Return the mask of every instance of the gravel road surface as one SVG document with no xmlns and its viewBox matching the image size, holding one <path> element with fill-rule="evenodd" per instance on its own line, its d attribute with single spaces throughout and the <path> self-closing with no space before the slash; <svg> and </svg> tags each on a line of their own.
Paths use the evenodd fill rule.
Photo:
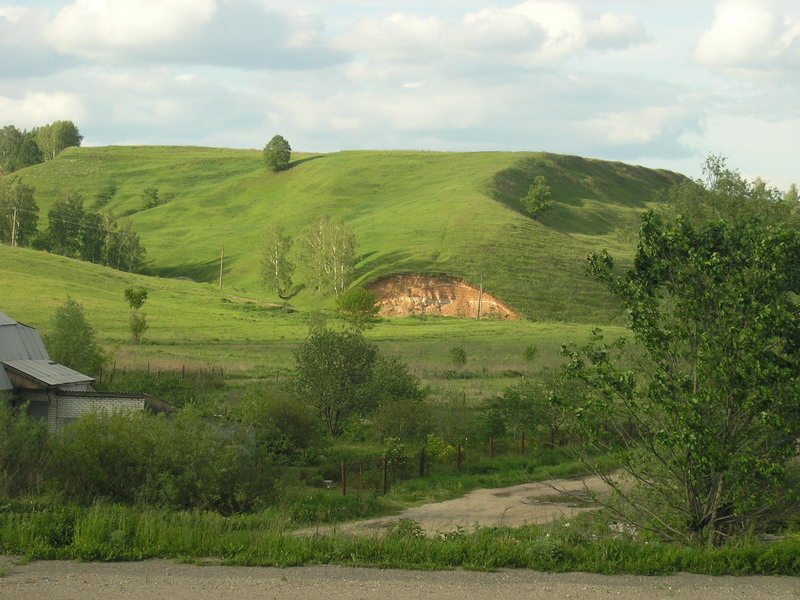
<svg viewBox="0 0 800 600">
<path fill-rule="evenodd" d="M 681 574 L 665 577 L 605 576 L 579 573 L 565 574 L 547 574 L 524 570 L 506 570 L 494 573 L 456 571 L 436 572 L 367 569 L 327 566 L 285 568 L 194 566 L 159 560 L 129 563 L 82 563 L 59 561 L 44 561 L 14 566 L 9 557 L 0 558 L 0 567 L 9 571 L 0 581 L 0 600 L 246 600 L 277 599 L 328 600 L 332 599 L 397 600 L 424 598 L 430 600 L 549 600 L 571 598 L 586 600 L 612 599 L 753 600 L 800 599 L 800 579 L 784 577 L 716 577 Z"/>
</svg>

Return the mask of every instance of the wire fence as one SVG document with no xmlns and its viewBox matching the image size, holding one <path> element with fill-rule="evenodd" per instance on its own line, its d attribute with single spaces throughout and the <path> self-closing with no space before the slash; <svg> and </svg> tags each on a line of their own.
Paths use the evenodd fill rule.
<svg viewBox="0 0 800 600">
<path fill-rule="evenodd" d="M 384 496 L 392 485 L 400 481 L 425 477 L 433 471 L 462 473 L 467 460 L 467 449 L 458 443 L 455 447 L 448 447 L 448 451 L 432 457 L 424 446 L 415 455 L 397 454 L 385 454 L 380 457 L 340 462 L 339 475 L 340 488 L 343 495 L 353 492 L 363 493 L 376 491 Z M 470 447 L 470 460 L 501 458 L 513 455 L 525 455 L 528 450 L 526 446 L 525 433 L 521 432 L 514 441 L 503 440 L 500 444 L 493 438 L 488 439 L 482 451 L 479 447 Z"/>
</svg>

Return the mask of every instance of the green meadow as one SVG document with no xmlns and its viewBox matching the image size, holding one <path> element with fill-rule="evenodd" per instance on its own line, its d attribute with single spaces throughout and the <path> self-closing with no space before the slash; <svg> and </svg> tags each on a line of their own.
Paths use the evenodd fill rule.
<svg viewBox="0 0 800 600">
<path fill-rule="evenodd" d="M 664 187 L 681 179 L 679 175 L 616 163 L 542 153 L 342 152 L 318 155 L 295 155 L 288 171 L 267 173 L 258 151 L 179 147 L 68 148 L 54 160 L 22 171 L 23 181 L 35 187 L 42 222 L 59 191 L 70 189 L 82 193 L 88 207 L 96 194 L 112 184 L 117 190 L 105 208 L 119 216 L 128 214 L 146 249 L 150 273 L 163 278 L 187 277 L 199 282 L 218 283 L 221 250 L 225 255 L 223 289 L 260 299 L 273 300 L 258 284 L 259 247 L 267 223 L 278 220 L 296 240 L 307 224 L 323 215 L 345 220 L 354 231 L 358 246 L 357 282 L 364 283 L 395 274 L 447 274 L 477 285 L 483 275 L 486 289 L 530 320 L 594 324 L 613 320 L 616 308 L 585 275 L 585 257 L 590 250 L 610 248 L 623 258 L 630 255 L 638 216 Z M 554 208 L 539 223 L 521 213 L 521 201 L 536 175 L 544 175 L 553 192 Z M 175 194 L 169 203 L 144 211 L 140 193 L 147 187 L 157 187 L 161 196 Z M 293 304 L 307 308 L 330 307 L 308 290 L 293 298 Z"/>
<path fill-rule="evenodd" d="M 48 209 L 63 189 L 81 192 L 88 209 L 99 193 L 112 185 L 117 191 L 104 207 L 118 218 L 130 218 L 147 251 L 147 275 L 129 274 L 28 249 L 0 247 L 1 310 L 47 334 L 51 312 L 69 296 L 84 305 L 100 341 L 118 367 L 164 369 L 220 367 L 233 377 L 274 378 L 292 366 L 292 350 L 306 336 L 309 311 L 332 311 L 333 302 L 304 289 L 285 304 L 259 284 L 259 246 L 267 223 L 278 220 L 296 240 L 308 223 L 322 215 L 343 219 L 353 228 L 358 245 L 357 284 L 396 274 L 443 274 L 477 284 L 483 275 L 485 289 L 515 309 L 524 319 L 513 322 L 425 317 L 384 320 L 368 334 L 386 352 L 404 359 L 424 380 L 435 382 L 440 372 L 451 368 L 447 351 L 454 345 L 463 345 L 469 358 L 459 385 L 477 397 L 504 388 L 504 373 L 513 376 L 558 363 L 561 343 L 583 341 L 593 326 L 620 327 L 623 317 L 612 299 L 585 274 L 587 253 L 608 247 L 623 263 L 631 257 L 638 215 L 652 203 L 660 190 L 682 178 L 677 174 L 610 162 L 543 153 L 345 152 L 295 155 L 287 172 L 267 173 L 258 151 L 187 147 L 68 148 L 52 161 L 23 170 L 19 176 L 36 190 L 40 230 L 46 227 Z M 130 342 L 123 290 L 133 285 L 147 287 L 151 294 L 144 308 L 150 326 L 142 343 Z M 524 215 L 521 202 L 535 176 L 544 175 L 553 192 L 554 208 L 537 222 Z M 140 194 L 146 186 L 174 196 L 169 203 L 145 210 Z M 540 349 L 534 366 L 523 362 L 522 351 L 531 343 Z M 221 290 L 219 283 L 222 249 L 225 257 Z M 303 283 L 302 263 L 294 279 Z"/>
</svg>

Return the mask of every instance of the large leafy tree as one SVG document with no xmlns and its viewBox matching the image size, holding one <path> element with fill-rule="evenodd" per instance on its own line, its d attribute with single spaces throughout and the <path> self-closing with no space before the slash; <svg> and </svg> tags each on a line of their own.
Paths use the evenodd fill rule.
<svg viewBox="0 0 800 600">
<path fill-rule="evenodd" d="M 97 373 L 104 361 L 104 355 L 96 340 L 94 328 L 89 324 L 83 306 L 69 297 L 62 306 L 56 309 L 52 317 L 52 332 L 44 340 L 50 357 L 55 361 L 84 374 L 91 375 Z"/>
<path fill-rule="evenodd" d="M 575 424 L 591 445 L 616 453 L 627 477 L 606 479 L 616 489 L 616 510 L 627 520 L 672 539 L 717 544 L 739 533 L 758 530 L 780 515 L 789 498 L 787 462 L 796 455 L 796 441 L 800 435 L 800 309 L 796 295 L 800 289 L 800 233 L 759 219 L 740 218 L 734 220 L 694 224 L 681 216 L 669 222 L 649 212 L 644 218 L 633 268 L 618 276 L 608 253 L 590 256 L 591 273 L 616 295 L 629 314 L 629 326 L 635 340 L 626 363 L 625 343 L 606 344 L 598 334 L 586 347 L 567 349 L 572 375 L 587 383 L 589 390 Z"/>
<path fill-rule="evenodd" d="M 346 424 L 355 417 L 363 415 L 376 407 L 378 401 L 372 392 L 373 371 L 378 355 L 377 348 L 357 333 L 335 331 L 326 328 L 315 332 L 305 340 L 295 353 L 295 374 L 293 390 L 297 398 L 315 408 L 332 438 L 341 436 Z"/>
<path fill-rule="evenodd" d="M 749 181 L 728 166 L 725 158 L 717 155 L 708 155 L 702 166 L 703 177 L 695 180 L 687 180 L 666 190 L 659 198 L 658 212 L 669 221 L 679 216 L 696 225 L 703 225 L 720 219 L 736 226 L 757 216 L 772 224 L 780 223 L 800 229 L 800 216 L 796 200 L 796 186 L 785 193 L 768 185 L 761 178 Z M 793 192 L 795 200 L 791 201 Z"/>
<path fill-rule="evenodd" d="M 23 168 L 42 162 L 43 156 L 35 140 L 35 133 L 26 131 L 21 131 L 11 124 L 0 129 L 0 172 L 8 174 Z"/>
<path fill-rule="evenodd" d="M 80 258 L 86 261 L 96 263 L 100 263 L 102 259 L 106 236 L 104 229 L 104 220 L 101 214 L 92 210 L 87 210 L 83 212 L 80 223 Z"/>
<path fill-rule="evenodd" d="M 39 210 L 34 198 L 34 188 L 25 184 L 16 177 L 0 179 L 0 243 L 18 246 L 28 246 L 36 236 Z"/>
<path fill-rule="evenodd" d="M 288 167 L 291 157 L 291 148 L 288 141 L 280 135 L 275 135 L 266 145 L 263 150 L 264 161 L 267 167 L 271 172 L 284 170 Z"/>
<path fill-rule="evenodd" d="M 48 227 L 47 240 L 51 251 L 65 256 L 78 257 L 81 247 L 82 237 L 82 225 L 84 212 L 82 195 L 77 192 L 68 190 L 61 193 L 48 212 Z"/>
<path fill-rule="evenodd" d="M 34 131 L 36 142 L 43 156 L 44 160 L 52 160 L 63 150 L 68 147 L 76 146 L 80 146 L 83 137 L 72 121 L 66 120 L 59 120 L 39 128 Z"/>
<path fill-rule="evenodd" d="M 105 215 L 104 220 L 104 225 L 106 236 L 103 264 L 119 270 L 131 272 L 139 271 L 143 267 L 146 250 L 141 244 L 139 236 L 133 229 L 130 219 L 125 219 L 120 227 L 110 215 Z"/>
</svg>

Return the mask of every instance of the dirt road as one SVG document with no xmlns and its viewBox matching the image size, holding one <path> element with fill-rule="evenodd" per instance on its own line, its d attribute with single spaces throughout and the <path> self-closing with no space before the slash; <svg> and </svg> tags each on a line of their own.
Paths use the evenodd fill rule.
<svg viewBox="0 0 800 600">
<path fill-rule="evenodd" d="M 796 600 L 800 595 L 800 580 L 786 577 L 713 577 L 681 574 L 667 577 L 603 576 L 588 574 L 547 574 L 523 570 L 482 573 L 458 571 L 430 572 L 366 569 L 326 566 L 286 568 L 288 569 L 182 565 L 166 561 L 149 561 L 133 563 L 84 563 L 48 561 L 16 566 L 7 558 L 0 558 L 0 568 L 10 570 L 0 581 L 0 600 L 258 600 L 262 599 L 309 600 L 351 599 L 368 600 L 402 600 L 424 598 L 431 600 L 495 600 L 499 598 L 533 600 L 576 598 L 583 600 L 681 599 L 686 600 Z"/>
<path fill-rule="evenodd" d="M 411 519 L 418 523 L 429 536 L 462 528 L 470 532 L 475 525 L 516 527 L 528 524 L 538 524 L 571 517 L 581 512 L 595 509 L 567 494 L 579 496 L 608 491 L 607 485 L 598 477 L 551 480 L 495 489 L 478 489 L 452 500 L 406 509 L 399 515 L 372 519 L 338 525 L 304 529 L 299 534 L 327 533 L 332 531 L 356 535 L 382 535 L 391 524 L 402 518 Z"/>
</svg>

